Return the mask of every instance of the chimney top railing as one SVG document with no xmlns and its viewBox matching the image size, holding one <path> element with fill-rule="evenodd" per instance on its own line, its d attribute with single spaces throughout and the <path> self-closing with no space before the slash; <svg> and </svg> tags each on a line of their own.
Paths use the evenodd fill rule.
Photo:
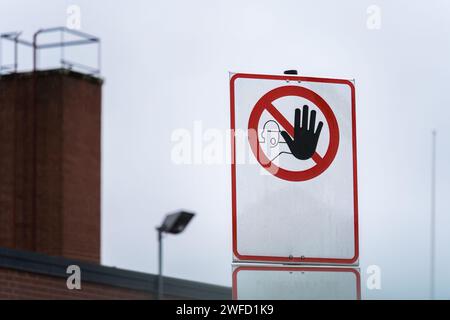
<svg viewBox="0 0 450 320">
<path fill-rule="evenodd" d="M 39 68 L 39 51 L 45 49 L 49 49 L 60 48 L 59 59 L 60 67 L 69 70 L 74 70 L 94 76 L 99 76 L 101 68 L 101 43 L 99 38 L 80 31 L 63 27 L 55 27 L 53 28 L 41 29 L 34 33 L 32 42 L 21 39 L 22 32 L 10 32 L 0 34 L 0 74 L 14 73 L 18 72 L 19 44 L 33 49 L 33 54 L 32 71 L 43 70 Z M 84 45 L 95 45 L 97 50 L 96 59 L 96 66 L 91 66 L 67 59 L 66 60 L 64 48 L 74 46 L 81 46 Z M 12 64 L 4 64 L 2 60 L 2 47 L 3 41 L 11 41 L 14 45 L 13 51 L 14 59 Z M 54 41 L 39 43 L 38 39 L 41 34 L 60 33 L 60 41 Z M 65 39 L 68 34 L 76 39 Z"/>
</svg>

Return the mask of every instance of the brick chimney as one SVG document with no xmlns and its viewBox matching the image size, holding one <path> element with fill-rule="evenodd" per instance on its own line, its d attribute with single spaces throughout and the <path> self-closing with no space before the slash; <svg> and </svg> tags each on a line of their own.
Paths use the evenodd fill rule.
<svg viewBox="0 0 450 320">
<path fill-rule="evenodd" d="M 51 255 L 68 257 L 98 263 L 100 262 L 100 215 L 101 123 L 101 93 L 102 81 L 94 77 L 62 69 L 29 73 L 14 73 L 0 77 L 0 246 L 39 252 Z"/>
</svg>

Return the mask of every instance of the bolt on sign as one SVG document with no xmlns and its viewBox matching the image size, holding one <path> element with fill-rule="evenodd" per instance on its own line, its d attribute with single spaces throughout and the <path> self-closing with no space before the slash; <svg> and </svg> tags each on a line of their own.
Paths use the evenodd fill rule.
<svg viewBox="0 0 450 320">
<path fill-rule="evenodd" d="M 230 75 L 230 90 L 232 161 L 231 167 L 232 191 L 233 262 L 265 262 L 319 264 L 358 264 L 358 219 L 355 108 L 355 85 L 349 80 L 308 77 L 292 75 L 263 75 L 238 73 Z"/>
</svg>

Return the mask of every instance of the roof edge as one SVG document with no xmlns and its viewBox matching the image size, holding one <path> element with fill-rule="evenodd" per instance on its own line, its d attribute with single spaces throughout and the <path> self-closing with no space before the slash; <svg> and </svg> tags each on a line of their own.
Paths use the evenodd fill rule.
<svg viewBox="0 0 450 320">
<path fill-rule="evenodd" d="M 69 265 L 78 265 L 82 272 L 82 277 L 83 281 L 91 283 L 107 285 L 122 288 L 142 291 L 157 295 L 157 275 L 123 269 L 112 267 L 94 264 L 77 260 L 54 256 L 50 256 L 40 253 L 7 248 L 0 248 L 0 268 L 4 268 L 62 278 L 67 278 L 66 270 Z M 223 300 L 227 299 L 231 299 L 231 288 L 228 287 L 181 279 L 168 277 L 164 277 L 164 292 L 166 296 L 180 297 L 188 299 L 205 299 L 212 300 L 219 299 Z"/>
<path fill-rule="evenodd" d="M 80 79 L 88 80 L 89 81 L 101 85 L 104 83 L 104 79 L 100 77 L 87 74 L 64 68 L 55 68 L 57 69 L 52 69 L 32 71 L 18 72 L 12 73 L 0 74 L 0 80 L 4 79 L 21 78 L 28 78 L 34 76 L 32 75 L 36 75 L 39 77 L 53 75 L 64 75 Z"/>
</svg>

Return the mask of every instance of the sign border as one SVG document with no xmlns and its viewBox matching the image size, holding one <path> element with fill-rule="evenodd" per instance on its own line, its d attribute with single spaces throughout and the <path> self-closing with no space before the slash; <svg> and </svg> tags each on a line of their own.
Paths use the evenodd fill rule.
<svg viewBox="0 0 450 320">
<path fill-rule="evenodd" d="M 311 77 L 290 75 L 270 75 L 242 73 L 234 73 L 230 79 L 230 114 L 231 142 L 231 166 L 232 210 L 232 241 L 233 261 L 244 262 L 269 262 L 300 263 L 308 264 L 319 263 L 354 265 L 358 263 L 359 255 L 359 231 L 358 208 L 357 168 L 357 153 L 356 130 L 356 107 L 355 86 L 350 80 L 340 79 Z M 353 161 L 353 188 L 354 220 L 354 257 L 350 258 L 339 258 L 297 257 L 269 256 L 251 255 L 242 255 L 238 252 L 237 243 L 237 215 L 236 194 L 235 137 L 235 81 L 240 78 L 249 79 L 280 80 L 289 81 L 299 81 L 323 83 L 341 84 L 348 85 L 351 90 L 352 137 Z"/>
<path fill-rule="evenodd" d="M 232 277 L 232 299 L 236 301 L 238 296 L 237 287 L 237 275 L 239 271 L 300 271 L 311 272 L 309 271 L 318 272 L 324 272 L 328 271 L 335 272 L 350 272 L 354 274 L 356 278 L 356 300 L 361 300 L 361 279 L 360 272 L 354 268 L 332 267 L 309 267 L 277 266 L 238 266 L 233 270 Z"/>
</svg>

